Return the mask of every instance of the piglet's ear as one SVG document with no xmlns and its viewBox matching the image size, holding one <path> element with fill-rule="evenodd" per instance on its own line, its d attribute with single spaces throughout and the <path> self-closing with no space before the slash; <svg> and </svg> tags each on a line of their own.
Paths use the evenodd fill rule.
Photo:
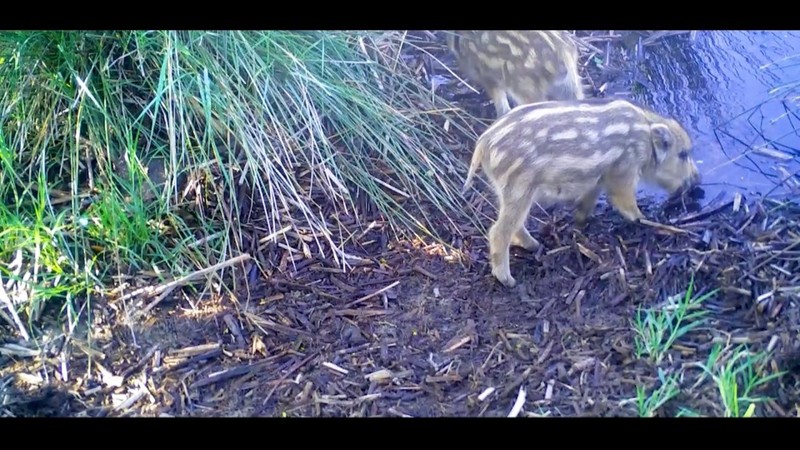
<svg viewBox="0 0 800 450">
<path fill-rule="evenodd" d="M 654 152 L 658 164 L 662 163 L 665 159 L 670 149 L 674 143 L 674 138 L 669 128 L 663 124 L 654 124 L 650 126 L 651 134 L 651 140 Z"/>
</svg>

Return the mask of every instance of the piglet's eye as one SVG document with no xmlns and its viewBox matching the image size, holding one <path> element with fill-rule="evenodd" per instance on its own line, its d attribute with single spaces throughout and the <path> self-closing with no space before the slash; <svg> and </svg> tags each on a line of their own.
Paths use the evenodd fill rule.
<svg viewBox="0 0 800 450">
<path fill-rule="evenodd" d="M 689 156 L 687 150 L 686 152 L 685 150 L 678 153 L 678 157 L 681 159 L 686 160 L 688 157 Z"/>
</svg>

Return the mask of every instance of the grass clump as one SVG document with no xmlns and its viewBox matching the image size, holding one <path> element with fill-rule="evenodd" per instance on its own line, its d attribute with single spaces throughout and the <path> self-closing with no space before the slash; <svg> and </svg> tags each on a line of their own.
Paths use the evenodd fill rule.
<svg viewBox="0 0 800 450">
<path fill-rule="evenodd" d="M 719 394 L 709 404 L 718 405 L 718 410 L 708 412 L 726 417 L 751 417 L 757 414 L 756 404 L 768 401 L 769 397 L 755 395 L 757 391 L 784 375 L 784 371 L 770 372 L 770 352 L 752 353 L 745 346 L 733 347 L 717 343 L 711 347 L 705 361 L 676 363 L 667 357 L 669 350 L 677 340 L 706 323 L 706 316 L 710 311 L 703 308 L 702 303 L 717 293 L 718 288 L 699 296 L 694 295 L 694 277 L 693 275 L 685 294 L 672 297 L 665 307 L 644 312 L 640 309 L 633 321 L 635 354 L 638 359 L 646 355 L 657 367 L 659 386 L 648 393 L 645 386 L 637 385 L 635 398 L 624 402 L 635 402 L 638 415 L 642 417 L 655 417 L 664 405 L 675 399 L 684 391 L 690 396 L 696 395 L 696 388 L 705 383 L 711 383 Z M 702 413 L 680 406 L 676 417 L 703 417 Z M 687 368 L 700 368 L 700 374 L 696 377 L 687 372 Z M 660 364 L 665 362 L 671 363 L 670 376 Z M 692 386 L 687 388 L 682 386 L 690 378 L 696 378 Z"/>
<path fill-rule="evenodd" d="M 4 283 L 11 279 L 17 291 L 7 293 L 4 316 L 24 334 L 44 302 L 58 297 L 75 318 L 78 306 L 71 300 L 105 294 L 118 281 L 145 273 L 162 279 L 182 276 L 245 252 L 262 252 L 266 235 L 290 245 L 286 231 L 313 236 L 309 252 L 346 266 L 344 243 L 352 237 L 351 222 L 362 223 L 361 213 L 377 211 L 393 230 L 441 235 L 424 204 L 447 216 L 460 215 L 474 222 L 477 215 L 457 197 L 465 165 L 447 151 L 457 144 L 457 133 L 471 133 L 443 100 L 433 97 L 399 50 L 409 44 L 402 32 L 261 31 L 192 32 L 154 31 L 110 32 L 41 32 L 0 33 L 0 112 L 3 118 L 0 140 L 0 196 L 0 271 Z"/>
<path fill-rule="evenodd" d="M 699 381 L 705 380 L 705 376 L 711 377 L 718 390 L 725 417 L 750 417 L 755 415 L 757 404 L 768 400 L 768 397 L 754 395 L 758 388 L 784 375 L 785 371 L 779 371 L 769 374 L 769 361 L 767 352 L 755 353 L 748 351 L 744 345 L 733 348 L 726 348 L 717 343 L 711 351 L 706 362 L 698 365 L 702 368 L 704 375 Z"/>
<path fill-rule="evenodd" d="M 703 324 L 703 317 L 709 312 L 700 308 L 703 302 L 717 293 L 717 289 L 697 297 L 693 297 L 694 279 L 693 274 L 684 296 L 677 296 L 662 309 L 638 310 L 633 322 L 633 327 L 635 332 L 634 345 L 637 359 L 646 355 L 656 364 L 660 364 L 675 341 Z"/>
</svg>

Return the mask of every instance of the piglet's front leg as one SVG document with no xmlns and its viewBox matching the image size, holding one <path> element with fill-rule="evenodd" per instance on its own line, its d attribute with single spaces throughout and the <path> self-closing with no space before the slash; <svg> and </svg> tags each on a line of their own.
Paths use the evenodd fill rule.
<svg viewBox="0 0 800 450">
<path fill-rule="evenodd" d="M 613 207 L 628 221 L 633 222 L 637 222 L 641 219 L 645 218 L 644 214 L 639 209 L 635 195 L 635 188 L 630 185 L 626 184 L 611 187 L 608 192 L 609 200 Z"/>
</svg>

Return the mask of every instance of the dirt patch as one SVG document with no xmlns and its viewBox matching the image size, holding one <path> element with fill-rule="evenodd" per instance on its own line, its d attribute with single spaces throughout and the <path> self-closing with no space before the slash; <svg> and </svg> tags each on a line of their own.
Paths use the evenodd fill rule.
<svg viewBox="0 0 800 450">
<path fill-rule="evenodd" d="M 519 285 L 507 290 L 490 277 L 485 237 L 463 224 L 450 252 L 437 245 L 393 241 L 377 216 L 372 230 L 352 230 L 359 237 L 347 250 L 361 265 L 344 275 L 328 260 L 304 257 L 301 243 L 314 244 L 302 236 L 291 237 L 287 249 L 274 243 L 256 257 L 276 268 L 266 275 L 250 269 L 239 280 L 239 297 L 208 297 L 185 290 L 163 301 L 143 320 L 132 319 L 133 302 L 113 301 L 93 304 L 93 342 L 65 344 L 55 328 L 39 354 L 4 345 L 0 360 L 0 412 L 16 416 L 72 415 L 291 416 L 506 416 L 514 409 L 521 415 L 580 416 L 635 416 L 650 413 L 673 416 L 683 412 L 719 416 L 731 409 L 714 378 L 734 359 L 736 344 L 747 344 L 752 351 L 768 351 L 763 375 L 782 370 L 786 374 L 756 387 L 747 396 L 767 395 L 771 399 L 757 404 L 757 416 L 798 415 L 800 389 L 798 375 L 800 312 L 796 299 L 799 208 L 741 201 L 714 200 L 701 210 L 684 198 L 665 205 L 642 201 L 643 213 L 663 226 L 631 225 L 601 205 L 585 230 L 574 228 L 570 210 L 533 211 L 527 226 L 545 245 L 536 253 L 512 250 L 511 269 Z M 634 320 L 640 307 L 672 311 L 667 297 L 684 292 L 692 279 L 698 295 L 720 287 L 719 293 L 702 303 L 705 323 L 670 343 L 657 363 L 641 353 Z M 646 403 L 664 383 L 658 373 L 681 374 L 679 389 L 663 403 Z M 473 94 L 462 101 L 480 117 L 491 118 L 493 110 L 485 97 Z M 707 374 L 700 365 L 716 355 L 718 362 Z M 486 201 L 482 200 L 488 224 L 495 213 Z M 70 361 L 60 361 L 59 354 L 72 354 Z M 441 230 L 455 226 L 442 220 Z"/>
</svg>

